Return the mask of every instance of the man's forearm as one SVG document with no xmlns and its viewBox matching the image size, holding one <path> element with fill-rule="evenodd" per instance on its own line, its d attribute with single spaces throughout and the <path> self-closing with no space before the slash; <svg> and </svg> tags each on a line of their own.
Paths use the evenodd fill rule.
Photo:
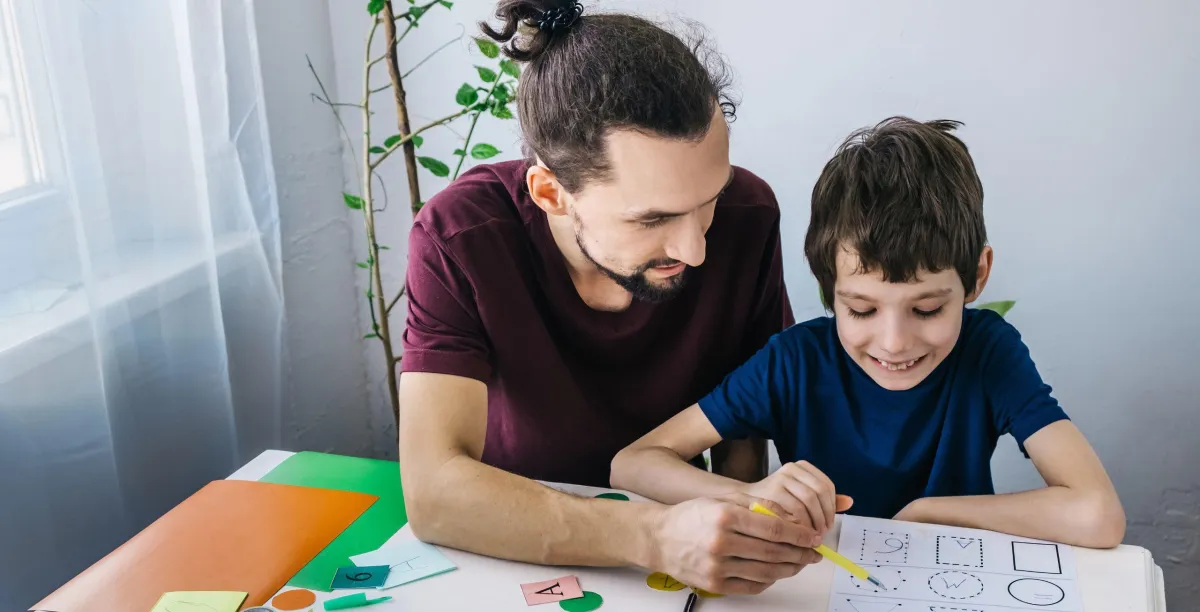
<svg viewBox="0 0 1200 612">
<path fill-rule="evenodd" d="M 664 509 L 657 504 L 637 503 L 575 497 L 551 489 L 536 482 L 481 463 L 466 456 L 459 456 L 446 462 L 417 489 L 406 493 L 409 517 L 414 532 L 421 540 L 484 555 L 546 565 L 619 566 L 631 565 L 649 567 L 653 562 L 652 528 Z"/>
<path fill-rule="evenodd" d="M 916 500 L 898 514 L 897 519 L 991 530 L 1025 537 L 1041 539 L 1094 548 L 1109 548 L 1119 544 L 1125 532 L 1124 515 L 1119 503 L 1104 498 L 1103 494 L 1082 493 L 1060 486 L 1050 486 L 1045 488 L 1011 494 L 953 497 L 935 497 Z"/>
<path fill-rule="evenodd" d="M 659 446 L 624 450 L 615 458 L 611 475 L 611 483 L 614 487 L 629 490 L 667 504 L 674 504 L 701 497 L 715 497 L 741 491 L 744 483 L 724 476 L 699 469 L 683 460 L 673 451 Z"/>
</svg>

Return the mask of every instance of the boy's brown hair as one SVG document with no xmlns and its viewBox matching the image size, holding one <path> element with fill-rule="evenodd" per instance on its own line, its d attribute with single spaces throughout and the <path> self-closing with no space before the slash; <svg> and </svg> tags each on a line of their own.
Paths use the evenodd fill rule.
<svg viewBox="0 0 1200 612">
<path fill-rule="evenodd" d="M 881 271 L 886 282 L 912 282 L 921 268 L 933 272 L 952 268 L 957 272 L 968 296 L 975 289 L 978 261 L 987 241 L 982 209 L 983 189 L 966 145 L 951 133 L 963 123 L 947 120 L 921 122 L 905 117 L 891 117 L 870 128 L 859 129 L 848 137 L 824 168 L 812 192 L 811 217 L 805 241 L 805 255 L 821 289 L 822 298 L 827 308 L 832 308 L 837 254 L 843 248 L 858 256 L 860 272 Z"/>
</svg>

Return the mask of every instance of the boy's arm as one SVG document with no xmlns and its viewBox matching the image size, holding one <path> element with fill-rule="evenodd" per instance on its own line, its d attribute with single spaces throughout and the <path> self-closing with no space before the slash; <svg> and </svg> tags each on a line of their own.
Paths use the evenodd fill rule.
<svg viewBox="0 0 1200 612">
<path fill-rule="evenodd" d="M 747 483 L 699 469 L 689 464 L 688 460 L 723 439 L 699 405 L 693 405 L 618 453 L 612 462 L 611 483 L 615 488 L 625 489 L 668 504 L 676 504 L 702 497 L 717 497 L 738 493 L 778 503 L 785 517 L 804 525 L 813 527 L 818 535 L 823 534 L 834 526 L 834 513 L 847 510 L 852 502 L 848 497 L 835 494 L 834 485 L 826 475 L 806 461 L 784 464 L 777 472 L 756 482 Z"/>
<path fill-rule="evenodd" d="M 924 498 L 913 501 L 897 515 L 895 519 L 986 529 L 1015 535 L 1095 548 L 1111 548 L 1121 543 L 1125 529 L 1125 515 L 1117 494 L 1097 455 L 1077 427 L 1069 420 L 1060 420 L 1046 426 L 1027 438 L 1024 447 L 1047 484 L 1045 488 L 1010 494 L 980 496 Z"/>
<path fill-rule="evenodd" d="M 700 497 L 714 497 L 741 491 L 744 483 L 722 475 L 698 469 L 687 461 L 723 440 L 698 404 L 694 404 L 619 452 L 612 461 L 610 479 L 612 487 L 635 492 L 667 504 L 674 504 Z"/>
</svg>

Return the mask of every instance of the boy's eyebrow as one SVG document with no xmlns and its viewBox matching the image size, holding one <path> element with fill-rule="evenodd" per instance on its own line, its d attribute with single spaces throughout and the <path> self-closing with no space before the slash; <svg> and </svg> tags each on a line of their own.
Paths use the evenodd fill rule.
<svg viewBox="0 0 1200 612">
<path fill-rule="evenodd" d="M 681 213 L 658 210 L 654 209 L 633 210 L 626 218 L 629 220 L 642 222 L 673 218 L 682 216 L 687 213 Z M 733 181 L 735 172 L 732 168 L 725 184 L 717 194 L 701 203 L 700 206 L 710 203 L 720 197 Z"/>
<path fill-rule="evenodd" d="M 953 292 L 953 288 L 943 288 L 943 289 L 927 291 L 915 296 L 914 301 L 945 296 Z M 868 301 L 873 301 L 870 297 L 857 293 L 838 290 L 836 294 L 846 299 L 850 299 Z"/>
</svg>

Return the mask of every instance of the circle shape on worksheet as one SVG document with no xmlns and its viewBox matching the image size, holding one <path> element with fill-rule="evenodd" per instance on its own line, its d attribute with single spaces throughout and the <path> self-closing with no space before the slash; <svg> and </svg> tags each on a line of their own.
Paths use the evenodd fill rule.
<svg viewBox="0 0 1200 612">
<path fill-rule="evenodd" d="M 687 586 L 665 573 L 657 572 L 648 576 L 646 580 L 646 585 L 655 590 L 671 592 L 680 591 Z"/>
<path fill-rule="evenodd" d="M 304 610 L 312 606 L 316 601 L 316 595 L 311 591 L 303 589 L 298 589 L 278 594 L 271 602 L 271 606 L 280 611 L 285 612 L 290 612 Z"/>
<path fill-rule="evenodd" d="M 256 607 L 248 609 L 241 611 L 243 612 L 276 612 L 272 608 L 266 607 Z"/>
<path fill-rule="evenodd" d="M 564 600 L 559 602 L 560 607 L 567 612 L 591 612 L 601 607 L 603 603 L 603 599 L 599 594 L 589 591 L 583 591 L 583 597 L 569 600 Z"/>
<path fill-rule="evenodd" d="M 629 497 L 621 493 L 610 492 L 608 493 L 604 493 L 594 496 L 598 499 L 608 499 L 624 501 L 630 501 Z"/>
</svg>

